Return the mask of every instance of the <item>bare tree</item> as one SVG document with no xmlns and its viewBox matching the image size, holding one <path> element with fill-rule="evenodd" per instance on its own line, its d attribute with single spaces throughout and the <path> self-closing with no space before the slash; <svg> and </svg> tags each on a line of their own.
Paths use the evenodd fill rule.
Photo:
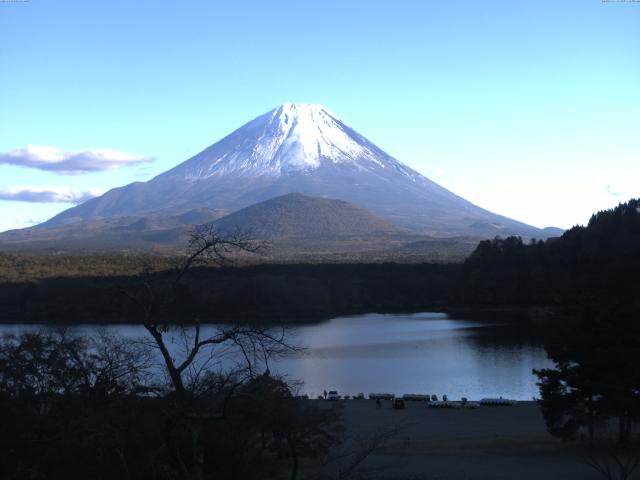
<svg viewBox="0 0 640 480">
<path fill-rule="evenodd" d="M 0 338 L 0 384 L 4 392 L 15 398 L 26 393 L 32 396 L 46 398 L 46 396 L 71 394 L 97 395 L 107 397 L 130 395 L 147 389 L 145 380 L 151 364 L 150 352 L 120 337 L 109 334 L 103 331 L 96 335 L 84 337 L 73 334 L 64 329 L 59 329 L 51 333 L 38 332 L 24 333 L 20 336 L 6 335 Z"/>
<path fill-rule="evenodd" d="M 2 432 L 0 440 L 0 478 L 57 478 L 63 464 L 66 478 L 74 478 L 74 471 L 95 479 L 96 472 L 105 470 L 127 477 L 131 458 L 125 451 L 124 445 L 132 438 L 125 427 L 128 413 L 122 410 L 123 405 L 135 408 L 140 394 L 147 396 L 151 392 L 146 383 L 151 357 L 148 350 L 132 343 L 126 339 L 103 332 L 90 336 L 79 336 L 61 328 L 53 332 L 27 332 L 17 336 L 9 335 L 0 337 L 0 405 Z M 92 451 L 76 461 L 66 463 L 60 459 L 76 457 L 90 443 Z M 87 464 L 92 471 L 86 472 Z"/>
<path fill-rule="evenodd" d="M 600 442 L 590 447 L 588 452 L 584 458 L 584 462 L 607 480 L 630 480 L 640 465 L 640 445 L 632 443 L 623 447 L 610 441 L 608 442 Z"/>
<path fill-rule="evenodd" d="M 143 316 L 143 324 L 163 360 L 174 400 L 171 411 L 166 414 L 165 441 L 171 457 L 178 466 L 180 476 L 185 479 L 202 479 L 204 475 L 204 454 L 201 436 L 207 422 L 221 418 L 224 414 L 226 404 L 237 388 L 263 368 L 267 371 L 269 359 L 296 350 L 288 343 L 285 329 L 278 329 L 247 325 L 235 325 L 221 326 L 211 330 L 203 328 L 198 319 L 171 325 L 162 319 L 163 310 L 174 299 L 181 284 L 194 266 L 205 264 L 223 265 L 228 262 L 229 256 L 237 252 L 258 253 L 265 245 L 252 239 L 250 235 L 239 231 L 230 234 L 224 233 L 209 225 L 196 227 L 191 235 L 185 260 L 176 270 L 171 281 L 162 283 L 148 273 L 142 276 L 141 282 L 134 291 L 122 289 L 122 293 L 136 305 Z M 174 433 L 178 427 L 189 431 L 190 459 L 185 460 L 174 441 Z M 241 362 L 236 361 L 233 368 L 224 369 L 220 362 L 231 357 Z M 180 340 L 179 351 L 172 349 L 172 339 L 177 335 Z"/>
</svg>

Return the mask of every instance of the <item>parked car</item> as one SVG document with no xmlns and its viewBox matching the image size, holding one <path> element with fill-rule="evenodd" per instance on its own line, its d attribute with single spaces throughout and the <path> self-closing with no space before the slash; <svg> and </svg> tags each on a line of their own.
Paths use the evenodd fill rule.
<svg viewBox="0 0 640 480">
<path fill-rule="evenodd" d="M 396 398 L 393 402 L 393 409 L 405 409 L 405 404 L 404 400 L 400 398 Z"/>
<path fill-rule="evenodd" d="M 336 401 L 340 400 L 340 396 L 339 396 L 337 391 L 336 391 L 333 390 L 328 392 L 327 400 L 332 401 Z"/>
</svg>

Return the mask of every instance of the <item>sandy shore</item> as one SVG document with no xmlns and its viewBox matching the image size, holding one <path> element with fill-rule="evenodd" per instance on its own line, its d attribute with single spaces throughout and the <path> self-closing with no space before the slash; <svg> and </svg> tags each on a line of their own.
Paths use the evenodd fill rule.
<svg viewBox="0 0 640 480">
<path fill-rule="evenodd" d="M 479 480 L 494 479 L 543 479 L 547 480 L 598 479 L 598 475 L 581 461 L 582 456 L 575 446 L 559 441 L 548 434 L 538 406 L 533 402 L 521 402 L 509 407 L 481 407 L 477 409 L 434 409 L 421 402 L 407 402 L 406 410 L 392 410 L 390 401 L 382 401 L 382 409 L 377 409 L 374 400 L 349 400 L 340 402 L 344 407 L 344 418 L 348 436 L 352 438 L 365 438 L 386 430 L 397 429 L 397 433 L 382 450 L 367 459 L 365 466 L 374 470 L 366 478 Z"/>
</svg>

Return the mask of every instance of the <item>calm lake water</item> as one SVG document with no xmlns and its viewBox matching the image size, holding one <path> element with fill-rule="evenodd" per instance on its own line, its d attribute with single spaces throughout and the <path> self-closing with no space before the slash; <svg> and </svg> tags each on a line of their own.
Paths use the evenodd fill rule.
<svg viewBox="0 0 640 480">
<path fill-rule="evenodd" d="M 452 400 L 464 396 L 472 399 L 501 396 L 515 399 L 528 400 L 539 396 L 532 369 L 550 366 L 542 345 L 526 326 L 454 319 L 438 313 L 414 314 L 372 314 L 334 318 L 325 322 L 292 328 L 293 343 L 306 347 L 304 352 L 271 364 L 271 371 L 285 375 L 287 379 L 305 381 L 300 392 L 315 396 L 325 390 L 338 390 L 340 394 L 387 392 L 398 394 L 411 393 L 447 394 Z M 100 328 L 134 338 L 146 335 L 142 326 L 119 325 Z M 1 325 L 0 333 L 17 333 L 48 328 L 35 325 Z M 79 334 L 92 334 L 98 327 L 88 326 L 69 327 Z M 180 338 L 175 338 L 177 346 Z"/>
</svg>

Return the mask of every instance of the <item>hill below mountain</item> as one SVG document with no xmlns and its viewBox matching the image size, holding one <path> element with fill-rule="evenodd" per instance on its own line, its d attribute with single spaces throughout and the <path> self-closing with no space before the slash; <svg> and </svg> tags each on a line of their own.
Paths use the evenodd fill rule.
<svg viewBox="0 0 640 480">
<path fill-rule="evenodd" d="M 440 239 L 418 234 L 398 227 L 362 208 L 340 200 L 310 197 L 300 194 L 288 194 L 250 206 L 221 218 L 218 211 L 203 209 L 193 210 L 177 216 L 117 217 L 85 221 L 68 225 L 10 231 L 3 234 L 1 247 L 5 251 L 40 251 L 87 254 L 112 251 L 128 252 L 153 252 L 167 254 L 178 254 L 184 251 L 194 225 L 213 224 L 217 229 L 231 233 L 238 231 L 251 234 L 253 239 L 269 241 L 269 247 L 260 255 L 242 259 L 251 263 L 275 261 L 328 262 L 367 262 L 399 261 L 407 263 L 430 261 L 462 261 L 478 243 L 476 237 L 461 237 Z"/>
<path fill-rule="evenodd" d="M 297 193 L 293 193 L 274 198 L 245 208 L 215 221 L 214 225 L 225 231 L 239 230 L 246 231 L 259 238 L 283 238 L 294 237 L 318 239 L 360 235 L 367 235 L 399 233 L 399 228 L 362 208 L 341 200 L 311 197 Z"/>
</svg>

